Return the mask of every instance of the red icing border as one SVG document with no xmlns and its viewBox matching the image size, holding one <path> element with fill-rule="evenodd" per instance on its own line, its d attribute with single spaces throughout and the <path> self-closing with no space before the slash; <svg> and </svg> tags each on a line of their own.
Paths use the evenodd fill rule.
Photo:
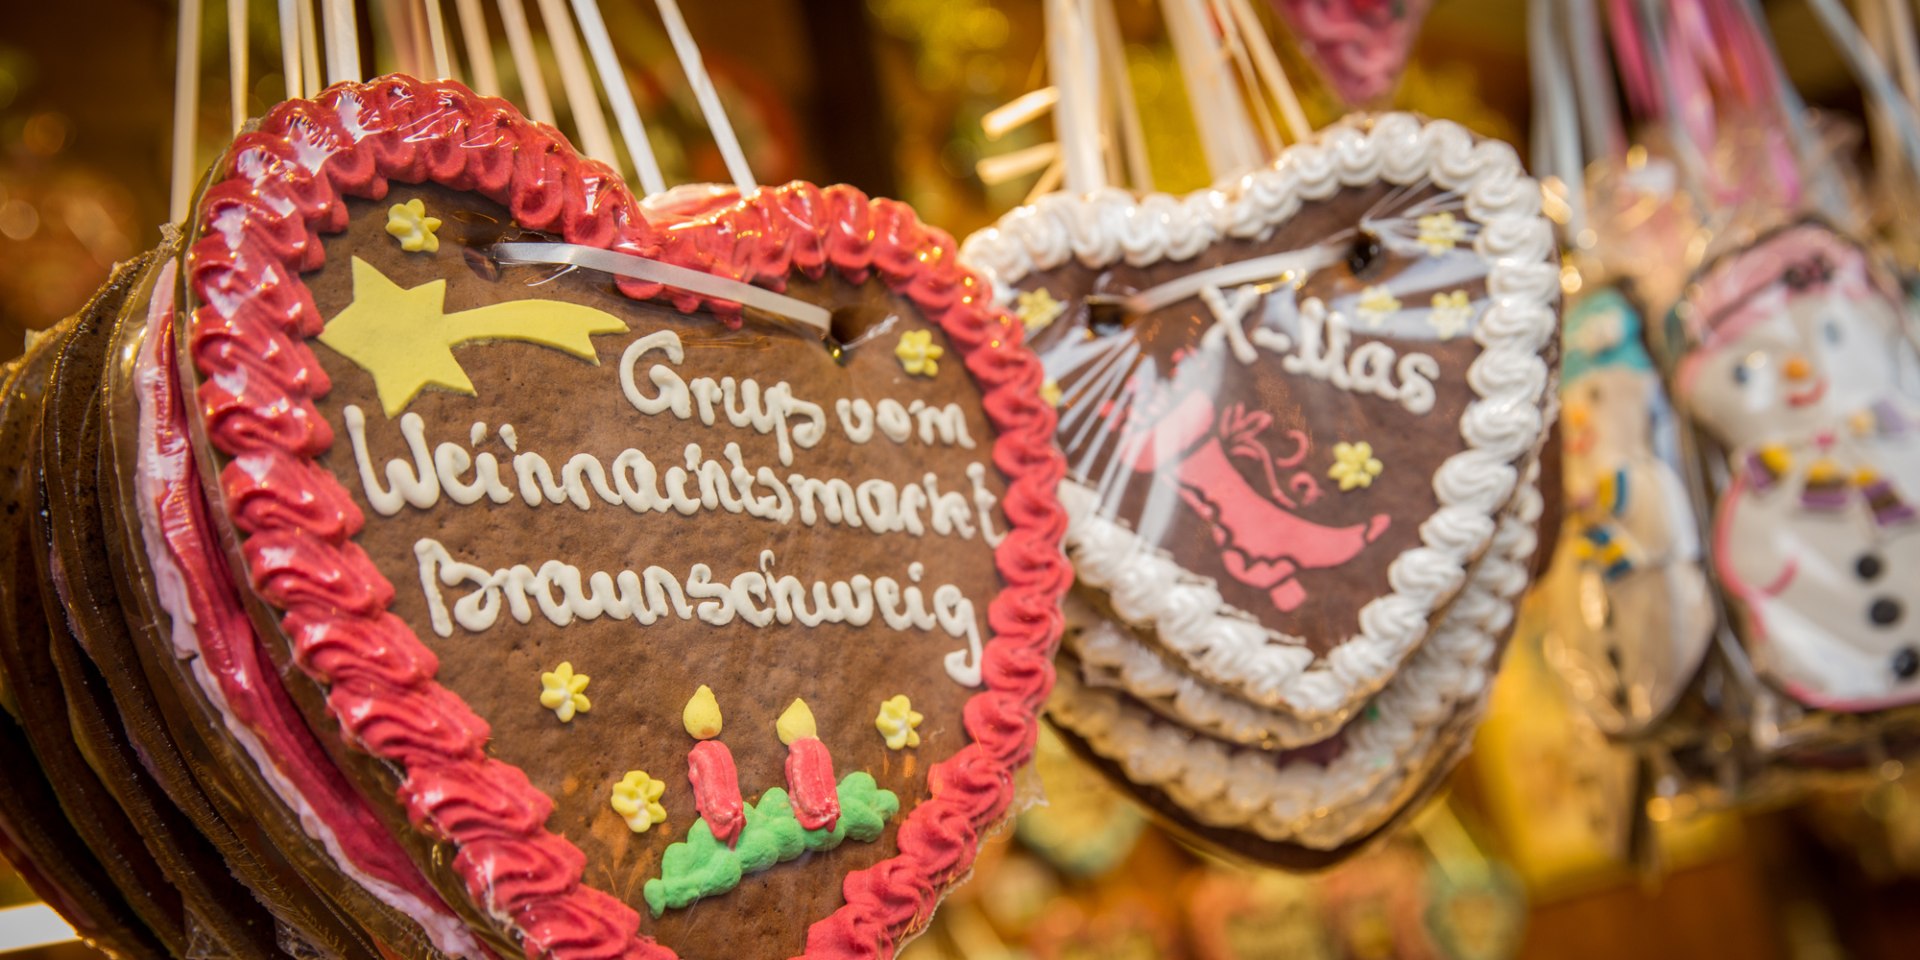
<svg viewBox="0 0 1920 960">
<path fill-rule="evenodd" d="M 926 922 L 943 892 L 969 869 L 983 829 L 1008 812 L 1014 772 L 1031 754 L 1061 623 L 1057 604 L 1072 578 L 1059 546 L 1066 518 L 1053 493 L 1065 467 L 1053 446 L 1054 414 L 1039 397 L 1043 369 L 1021 345 L 1022 326 L 994 307 L 982 281 L 958 264 L 955 242 L 895 201 L 871 200 L 852 188 L 789 184 L 663 229 L 645 222 L 635 199 L 608 167 L 579 157 L 556 131 L 528 121 L 504 100 L 479 97 L 458 84 L 388 77 L 365 84 L 337 84 L 312 101 L 283 102 L 229 148 L 199 208 L 198 233 L 188 255 L 188 284 L 196 299 L 187 345 L 203 380 L 196 395 L 209 439 L 232 460 L 219 476 L 253 590 L 279 610 L 301 669 L 328 689 L 328 704 L 350 744 L 404 771 L 397 798 L 416 827 L 456 848 L 451 864 L 480 908 L 505 917 L 530 958 L 670 957 L 673 953 L 638 933 L 639 915 L 626 904 L 581 882 L 584 855 L 543 825 L 552 803 L 518 769 L 485 756 L 488 725 L 435 680 L 436 658 L 388 609 L 394 591 L 352 539 L 364 521 L 347 492 L 316 459 L 334 440 L 313 402 L 331 386 L 304 342 L 324 323 L 299 274 L 324 262 L 319 233 L 345 229 L 348 196 L 381 199 L 390 179 L 472 190 L 505 205 L 523 226 L 559 234 L 569 242 L 634 251 L 683 266 L 780 288 L 794 268 L 818 277 L 829 265 L 856 282 L 875 272 L 940 325 L 978 384 L 997 435 L 993 457 L 1009 484 L 1002 505 L 1010 527 L 994 558 L 1007 587 L 990 604 L 983 688 L 963 708 L 971 743 L 927 772 L 933 796 L 909 812 L 897 831 L 899 855 L 844 878 L 845 905 L 809 928 L 807 957 L 888 957 L 901 936 Z M 623 280 L 621 290 L 639 299 L 664 293 L 655 285 Z M 697 296 L 664 292 L 683 311 L 702 305 Z"/>
</svg>

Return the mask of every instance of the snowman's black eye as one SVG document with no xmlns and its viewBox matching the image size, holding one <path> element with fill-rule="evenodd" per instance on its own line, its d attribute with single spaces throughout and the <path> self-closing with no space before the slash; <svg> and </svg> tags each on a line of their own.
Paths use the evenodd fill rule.
<svg viewBox="0 0 1920 960">
<path fill-rule="evenodd" d="M 1893 658 L 1891 666 L 1896 677 L 1902 680 L 1912 679 L 1920 670 L 1920 651 L 1916 651 L 1915 647 L 1907 646 L 1898 651 Z"/>
<path fill-rule="evenodd" d="M 1837 321 L 1829 319 L 1825 322 L 1824 329 L 1824 334 L 1827 341 L 1833 344 L 1838 344 L 1842 338 L 1842 331 Z"/>
<path fill-rule="evenodd" d="M 1897 600 L 1883 597 L 1874 601 L 1869 608 L 1869 618 L 1875 625 L 1884 627 L 1893 625 L 1899 621 L 1903 612 L 1901 604 Z"/>
<path fill-rule="evenodd" d="M 1883 571 L 1883 564 L 1880 558 L 1873 554 L 1863 554 L 1856 560 L 1855 571 L 1860 580 L 1867 581 L 1872 581 L 1879 577 Z"/>
<path fill-rule="evenodd" d="M 1750 373 L 1748 366 L 1744 363 L 1739 363 L 1734 366 L 1732 370 L 1732 378 L 1736 384 L 1744 385 L 1749 381 Z"/>
</svg>

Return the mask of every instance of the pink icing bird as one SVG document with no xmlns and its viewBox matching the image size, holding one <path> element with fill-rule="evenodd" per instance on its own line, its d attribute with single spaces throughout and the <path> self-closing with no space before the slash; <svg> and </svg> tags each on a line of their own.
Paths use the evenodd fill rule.
<svg viewBox="0 0 1920 960">
<path fill-rule="evenodd" d="M 1275 457 L 1260 438 L 1272 425 L 1272 415 L 1233 404 L 1217 416 L 1214 400 L 1204 388 L 1179 391 L 1161 388 L 1135 413 L 1120 454 L 1136 473 L 1171 473 L 1183 501 L 1208 523 L 1227 572 L 1243 584 L 1267 591 L 1276 610 L 1292 611 L 1308 600 L 1308 592 L 1294 577 L 1299 570 L 1337 567 L 1352 560 L 1387 531 L 1391 517 L 1379 513 L 1364 523 L 1343 527 L 1325 526 L 1300 517 L 1294 511 L 1317 500 L 1322 492 L 1310 472 L 1298 471 L 1283 484 L 1278 472 L 1299 465 L 1307 456 L 1310 441 L 1301 430 L 1286 431 L 1296 450 L 1286 457 Z M 1232 456 L 1251 461 L 1260 467 L 1266 490 L 1252 486 L 1232 464 Z"/>
</svg>

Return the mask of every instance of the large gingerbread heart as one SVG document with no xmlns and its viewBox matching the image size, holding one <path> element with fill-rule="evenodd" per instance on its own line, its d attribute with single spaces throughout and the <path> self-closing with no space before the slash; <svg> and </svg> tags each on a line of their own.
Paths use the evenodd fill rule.
<svg viewBox="0 0 1920 960">
<path fill-rule="evenodd" d="M 983 831 L 1010 812 L 1013 773 L 1030 755 L 1066 583 L 1052 413 L 1040 399 L 1041 369 L 944 237 L 900 204 L 804 185 L 644 209 L 612 175 L 506 105 L 450 84 L 391 78 L 280 106 L 233 146 L 200 200 L 189 235 L 175 392 L 167 351 L 150 351 L 143 436 L 161 485 L 139 501 L 183 594 L 170 614 L 234 641 L 241 609 L 287 680 L 283 704 L 250 704 L 235 728 L 305 722 L 318 731 L 331 767 L 273 772 L 334 844 L 339 867 L 449 954 L 881 956 L 927 921 L 944 891 L 966 873 Z M 186 510 L 197 471 L 210 510 Z"/>
<path fill-rule="evenodd" d="M 1146 632 L 1186 670 L 1252 704 L 1294 716 L 1317 734 L 1348 719 L 1422 644 L 1486 547 L 1546 426 L 1558 280 L 1551 229 L 1539 212 L 1539 193 L 1506 145 L 1479 140 L 1453 123 L 1390 115 L 1339 125 L 1231 188 L 1179 198 L 1118 193 L 1047 197 L 969 239 L 964 251 L 1026 319 L 1061 409 L 1060 442 L 1068 458 L 1069 547 L 1079 580 L 1119 619 Z"/>
</svg>

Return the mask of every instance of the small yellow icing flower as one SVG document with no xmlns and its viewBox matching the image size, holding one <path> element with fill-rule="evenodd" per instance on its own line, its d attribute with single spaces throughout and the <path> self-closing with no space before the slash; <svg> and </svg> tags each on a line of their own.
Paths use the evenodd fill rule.
<svg viewBox="0 0 1920 960">
<path fill-rule="evenodd" d="M 645 771 L 631 770 L 613 788 L 610 803 L 615 812 L 621 815 L 633 832 L 644 833 L 652 826 L 665 821 L 666 813 L 660 801 L 664 793 L 665 782 L 651 778 Z"/>
<path fill-rule="evenodd" d="M 1044 381 L 1040 391 L 1041 398 L 1050 406 L 1057 408 L 1061 401 L 1063 393 L 1062 389 L 1057 381 L 1050 378 Z"/>
<path fill-rule="evenodd" d="M 1021 320 L 1026 330 L 1030 333 L 1039 331 L 1051 324 L 1065 309 L 1065 304 L 1054 298 L 1050 291 L 1043 287 L 1018 294 L 1015 313 Z"/>
<path fill-rule="evenodd" d="M 720 708 L 710 687 L 704 684 L 699 687 L 683 709 L 683 724 L 689 735 L 699 740 L 708 740 L 720 735 L 723 724 Z"/>
<path fill-rule="evenodd" d="M 1356 314 L 1371 327 L 1377 327 L 1401 308 L 1402 304 L 1390 291 L 1380 286 L 1369 286 L 1362 291 L 1356 303 Z"/>
<path fill-rule="evenodd" d="M 902 333 L 894 352 L 908 375 L 921 375 L 931 378 L 937 375 L 938 367 L 937 361 L 944 353 L 944 348 L 933 344 L 931 330 L 913 330 Z"/>
<path fill-rule="evenodd" d="M 1452 339 L 1463 331 L 1472 317 L 1473 309 L 1466 290 L 1456 290 L 1449 293 L 1435 293 L 1432 298 L 1428 322 L 1442 340 Z"/>
<path fill-rule="evenodd" d="M 403 250 L 407 252 L 437 252 L 439 242 L 435 232 L 441 224 L 442 220 L 426 215 L 424 202 L 419 197 L 409 201 L 391 206 L 386 229 L 388 233 L 398 239 Z"/>
<path fill-rule="evenodd" d="M 902 693 L 883 701 L 875 722 L 877 729 L 883 737 L 888 748 L 896 751 L 920 745 L 920 739 L 917 730 L 923 719 L 923 714 L 912 710 L 910 699 Z"/>
<path fill-rule="evenodd" d="M 542 692 L 539 698 L 542 706 L 553 711 L 561 722 L 570 722 L 577 713 L 590 712 L 590 701 L 583 691 L 591 680 L 587 675 L 575 673 L 569 662 L 562 662 L 554 671 L 541 673 Z"/>
<path fill-rule="evenodd" d="M 1442 211 L 1417 218 L 1417 242 L 1432 256 L 1441 256 L 1453 250 L 1457 244 L 1465 240 L 1467 236 L 1466 225 L 1457 220 L 1450 211 Z"/>
<path fill-rule="evenodd" d="M 776 720 L 776 731 L 782 743 L 790 745 L 796 740 L 806 738 L 818 738 L 817 724 L 809 706 L 801 699 L 795 699 Z"/>
<path fill-rule="evenodd" d="M 1383 463 L 1373 456 L 1371 445 L 1365 441 L 1354 443 L 1340 442 L 1335 444 L 1334 451 L 1335 462 L 1328 472 L 1329 477 L 1337 481 L 1342 492 L 1357 488 L 1369 487 L 1375 477 L 1379 476 L 1383 470 Z"/>
</svg>

